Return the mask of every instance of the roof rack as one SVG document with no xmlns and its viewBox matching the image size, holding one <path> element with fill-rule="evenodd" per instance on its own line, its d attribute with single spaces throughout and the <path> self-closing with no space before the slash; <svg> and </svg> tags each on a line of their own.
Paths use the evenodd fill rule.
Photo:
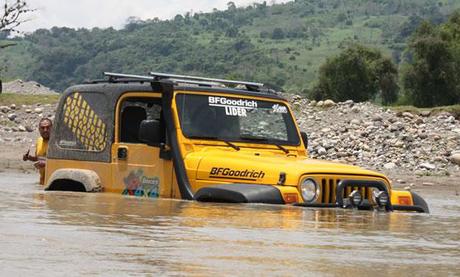
<svg viewBox="0 0 460 277">
<path fill-rule="evenodd" d="M 158 81 L 159 79 L 152 76 L 136 75 L 119 73 L 105 72 L 104 73 L 105 76 L 109 77 L 108 83 L 109 82 L 131 82 L 138 81 L 143 82 L 143 81 L 147 82 Z M 179 79 L 175 78 L 172 78 L 168 80 L 170 80 L 178 84 L 182 83 L 191 84 L 195 84 L 201 86 L 205 86 L 210 87 L 214 86 L 218 86 L 221 84 L 214 82 L 203 82 L 188 80 Z M 101 82 L 101 80 L 94 80 L 96 81 L 91 81 L 94 82 Z M 108 81 L 106 80 L 102 80 L 106 82 Z"/>
<path fill-rule="evenodd" d="M 242 81 L 230 80 L 222 79 L 210 78 L 194 76 L 184 75 L 166 74 L 164 73 L 150 72 L 150 75 L 154 77 L 158 80 L 163 79 L 175 79 L 182 80 L 187 82 L 194 81 L 208 82 L 214 83 L 218 83 L 226 85 L 244 85 L 249 88 L 250 87 L 254 87 L 259 88 L 264 86 L 264 84 L 262 83 L 250 82 Z"/>
<path fill-rule="evenodd" d="M 187 84 L 192 84 L 201 86 L 212 87 L 230 85 L 244 85 L 247 90 L 254 91 L 261 91 L 265 84 L 260 83 L 241 81 L 221 79 L 210 78 L 194 76 L 183 75 L 169 74 L 153 72 L 148 73 L 152 76 L 127 74 L 108 72 L 104 72 L 104 76 L 109 77 L 108 82 L 122 82 L 143 81 L 147 82 L 158 81 L 163 79 L 167 79 L 172 81 L 178 84 L 182 83 Z"/>
<path fill-rule="evenodd" d="M 121 81 L 126 80 L 146 81 L 152 82 L 150 81 L 155 81 L 155 78 L 154 78 L 150 76 L 138 75 L 128 74 L 118 73 L 108 72 L 104 72 L 103 75 L 109 77 L 109 82 L 113 82 L 119 80 Z"/>
</svg>

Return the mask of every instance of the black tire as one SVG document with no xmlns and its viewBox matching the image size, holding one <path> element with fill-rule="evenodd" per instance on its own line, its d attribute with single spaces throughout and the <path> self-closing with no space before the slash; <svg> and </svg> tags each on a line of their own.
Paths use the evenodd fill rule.
<svg viewBox="0 0 460 277">
<path fill-rule="evenodd" d="M 415 192 L 411 192 L 412 197 L 414 206 L 418 206 L 418 207 L 422 208 L 425 213 L 429 213 L 429 209 L 428 205 L 424 199 L 416 193 Z"/>
</svg>

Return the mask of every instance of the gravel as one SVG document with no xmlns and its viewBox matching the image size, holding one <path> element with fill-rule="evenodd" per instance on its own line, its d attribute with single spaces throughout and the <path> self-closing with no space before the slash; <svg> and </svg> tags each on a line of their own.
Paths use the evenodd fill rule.
<svg viewBox="0 0 460 277">
<path fill-rule="evenodd" d="M 417 114 L 406 112 L 395 112 L 368 102 L 356 103 L 350 100 L 325 107 L 324 103 L 329 101 L 311 101 L 298 95 L 285 95 L 290 101 L 301 130 L 307 132 L 309 139 L 308 149 L 310 157 L 349 163 L 372 169 L 388 171 L 414 172 L 419 175 L 448 175 L 454 171 L 459 171 L 460 157 L 460 122 L 449 113 L 443 113 L 432 115 L 428 112 Z"/>
</svg>

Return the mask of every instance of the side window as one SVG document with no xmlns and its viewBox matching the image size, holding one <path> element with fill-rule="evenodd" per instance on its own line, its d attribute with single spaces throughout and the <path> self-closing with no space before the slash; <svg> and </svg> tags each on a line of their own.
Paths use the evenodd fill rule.
<svg viewBox="0 0 460 277">
<path fill-rule="evenodd" d="M 161 111 L 161 103 L 160 99 L 154 98 L 129 98 L 124 100 L 121 106 L 120 115 L 120 121 L 119 138 L 120 142 L 131 143 L 142 143 L 139 139 L 139 133 L 140 125 L 143 120 L 156 120 L 161 123 L 162 122 Z M 164 132 L 164 128 L 162 128 L 162 132 Z"/>
<path fill-rule="evenodd" d="M 75 92 L 66 97 L 61 118 L 62 122 L 59 122 L 59 127 L 56 131 L 57 143 L 59 147 L 71 150 L 82 150 L 94 152 L 100 152 L 104 150 L 108 144 L 107 120 L 108 116 L 108 105 L 100 105 L 107 102 L 106 95 L 95 92 Z"/>
</svg>

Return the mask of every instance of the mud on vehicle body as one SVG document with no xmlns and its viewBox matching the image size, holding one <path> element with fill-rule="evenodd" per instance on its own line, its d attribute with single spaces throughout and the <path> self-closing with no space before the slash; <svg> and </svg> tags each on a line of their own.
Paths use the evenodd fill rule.
<svg viewBox="0 0 460 277">
<path fill-rule="evenodd" d="M 380 173 L 349 165 L 309 159 L 306 151 L 307 135 L 299 130 L 286 99 L 256 83 L 154 73 L 149 76 L 106 73 L 108 80 L 97 80 L 68 88 L 61 97 L 55 121 L 55 130 L 49 144 L 45 190 L 105 191 L 144 197 L 160 197 L 215 202 L 288 204 L 309 207 L 352 207 L 360 209 L 398 210 L 428 212 L 428 207 L 424 200 L 413 192 L 393 190 L 387 177 Z M 238 85 L 236 89 L 222 85 Z"/>
</svg>

